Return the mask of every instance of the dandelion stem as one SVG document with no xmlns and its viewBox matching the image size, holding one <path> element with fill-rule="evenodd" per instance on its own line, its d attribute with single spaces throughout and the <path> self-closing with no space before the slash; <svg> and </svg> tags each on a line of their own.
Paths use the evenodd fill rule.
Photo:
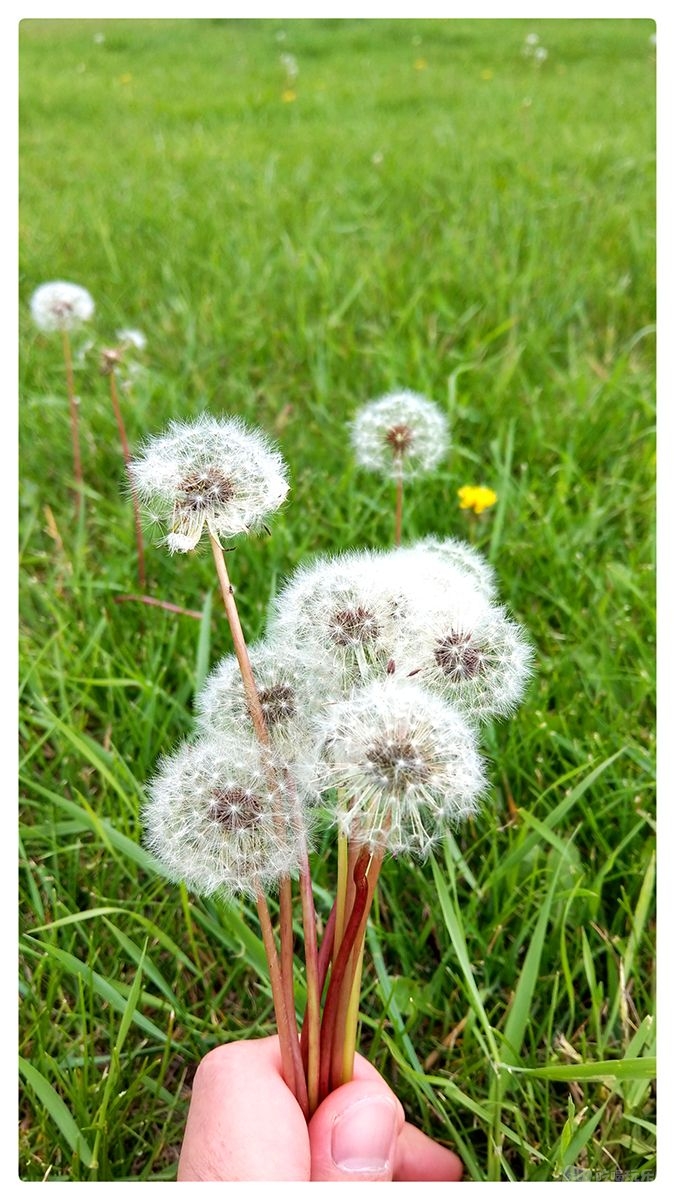
<svg viewBox="0 0 675 1200">
<path fill-rule="evenodd" d="M 307 1040 L 306 1065 L 309 1111 L 310 1118 L 318 1105 L 319 1085 L 320 1015 L 320 995 L 321 991 L 315 910 L 307 849 L 303 839 L 300 880 L 305 956 L 307 996 L 306 1017 Z"/>
<path fill-rule="evenodd" d="M 257 739 L 263 748 L 269 748 L 270 740 L 254 677 L 233 591 L 228 574 L 223 551 L 218 540 L 209 528 L 209 536 L 226 613 L 232 637 L 234 649 L 241 673 L 247 705 Z M 293 988 L 293 961 L 291 891 L 290 879 L 287 875 L 280 881 L 280 922 L 282 989 L 288 1011 L 288 1022 L 292 1024 L 292 1037 L 295 1065 L 300 1064 L 302 1074 L 302 1064 L 298 1040 Z M 270 767 L 271 787 L 276 787 L 273 772 Z M 303 1075 L 302 1084 L 306 1087 Z"/>
<path fill-rule="evenodd" d="M 394 543 L 397 547 L 401 545 L 402 533 L 403 502 L 403 477 L 401 472 L 396 479 L 396 497 L 395 520 Z"/>
<path fill-rule="evenodd" d="M 318 987 L 319 1003 L 323 992 L 333 951 L 336 910 L 336 906 L 334 902 L 327 921 L 318 955 Z M 309 1014 L 306 1010 L 301 1033 L 301 1048 L 304 1060 L 308 1060 L 309 1024 Z"/>
<path fill-rule="evenodd" d="M 67 391 L 70 411 L 71 433 L 73 453 L 73 474 L 76 487 L 75 498 L 75 514 L 79 516 L 82 503 L 82 489 L 83 479 L 81 462 L 79 432 L 79 403 L 75 393 L 72 357 L 69 335 L 67 330 L 63 328 L 62 333 L 63 353 L 65 362 Z"/>
<path fill-rule="evenodd" d="M 364 910 L 355 937 L 340 989 L 335 1020 L 331 1057 L 331 1085 L 334 1089 L 352 1078 L 358 1016 L 360 982 L 366 927 L 382 862 L 384 850 L 372 852 L 367 871 L 367 892 Z M 356 866 L 363 851 L 360 847 L 349 844 L 349 859 L 353 869 L 351 874 L 356 884 Z M 353 910 L 357 905 L 357 899 L 352 885 L 350 901 Z"/>
<path fill-rule="evenodd" d="M 209 528 L 209 536 L 226 613 L 232 636 L 234 649 L 241 673 L 247 704 L 256 735 L 262 746 L 269 747 L 269 737 L 251 666 L 247 648 L 225 562 L 223 551 L 218 541 Z"/>
<path fill-rule="evenodd" d="M 115 370 L 111 368 L 109 376 L 111 400 L 120 438 L 125 465 L 130 482 L 132 500 L 134 512 L 135 529 L 138 559 L 138 574 L 140 587 L 145 589 L 146 581 L 144 550 L 139 501 L 132 474 L 130 470 L 131 455 L 120 405 Z"/>
<path fill-rule="evenodd" d="M 256 899 L 258 913 L 269 972 L 282 1060 L 282 1074 L 287 1085 L 296 1097 L 306 1117 L 308 1113 L 307 1091 L 302 1072 L 299 1079 L 296 1069 L 293 1050 L 293 1041 L 297 1041 L 290 1026 L 284 995 L 279 958 L 274 938 L 269 910 L 264 894 L 259 890 Z"/>
<path fill-rule="evenodd" d="M 337 850 L 337 866 L 338 870 L 337 877 L 335 907 L 335 927 L 333 952 L 335 956 L 339 951 L 344 931 L 348 884 L 348 839 L 341 831 L 338 835 Z"/>
<path fill-rule="evenodd" d="M 320 1052 L 320 1085 L 319 1090 L 320 1100 L 324 1099 L 330 1089 L 331 1063 L 331 1052 L 333 1044 L 341 989 L 353 947 L 359 932 L 368 901 L 369 889 L 367 875 L 372 853 L 365 847 L 359 854 L 354 871 L 355 898 L 354 903 L 344 934 L 339 952 L 334 958 L 332 971 L 325 1002 L 321 1027 Z"/>
</svg>

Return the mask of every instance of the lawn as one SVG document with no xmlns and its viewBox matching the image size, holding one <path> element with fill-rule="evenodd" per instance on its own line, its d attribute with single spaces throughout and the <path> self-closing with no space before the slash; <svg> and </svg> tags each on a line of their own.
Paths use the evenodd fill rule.
<svg viewBox="0 0 675 1200">
<path fill-rule="evenodd" d="M 430 533 L 471 538 L 497 569 L 503 601 L 534 642 L 537 670 L 518 713 L 485 733 L 491 789 L 479 815 L 447 839 L 431 865 L 388 860 L 382 873 L 364 969 L 360 1046 L 398 1093 L 411 1120 L 462 1155 L 468 1180 L 543 1180 L 655 1172 L 654 756 L 655 47 L 651 20 L 25 20 L 21 26 L 21 1026 L 22 1084 L 19 1175 L 25 1180 L 164 1180 L 174 1178 L 193 1072 L 204 1052 L 222 1041 L 272 1032 L 273 1008 L 254 908 L 198 898 L 164 880 L 141 845 L 140 804 L 158 759 L 192 731 L 194 691 L 230 644 L 208 553 L 169 557 L 154 532 L 145 537 L 149 594 L 202 613 L 200 619 L 117 599 L 137 590 L 133 518 L 112 408 L 96 354 L 129 325 L 148 337 L 141 369 L 122 398 L 131 444 L 199 411 L 240 416 L 276 437 L 291 472 L 291 495 L 265 537 L 243 541 L 228 557 L 247 636 L 263 635 L 270 598 L 307 554 L 391 544 L 392 487 L 354 466 L 346 423 L 365 400 L 402 386 L 434 398 L 451 422 L 452 450 L 443 470 L 410 488 L 403 533 L 407 542 Z M 75 280 L 94 295 L 96 316 L 74 341 L 85 484 L 81 518 L 73 518 L 71 444 L 60 342 L 32 327 L 29 296 L 47 279 Z M 335 886 L 335 852 L 328 836 L 312 858 L 317 909 L 325 921 Z M 467 483 L 493 487 L 498 503 L 475 520 L 460 509 L 456 490 Z"/>
</svg>

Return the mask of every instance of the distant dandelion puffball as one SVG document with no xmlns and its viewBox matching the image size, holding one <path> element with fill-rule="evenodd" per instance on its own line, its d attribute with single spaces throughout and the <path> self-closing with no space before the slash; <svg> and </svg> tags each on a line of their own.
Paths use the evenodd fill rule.
<svg viewBox="0 0 675 1200">
<path fill-rule="evenodd" d="M 183 882 L 196 893 L 206 895 L 222 890 L 226 895 L 244 894 L 253 896 L 276 887 L 280 878 L 296 869 L 300 852 L 297 803 L 284 787 L 280 772 L 274 777 L 274 761 L 250 738 L 209 736 L 191 744 L 185 743 L 174 755 L 164 760 L 149 790 L 149 798 L 142 813 L 148 850 L 158 859 L 170 879 Z"/>
<path fill-rule="evenodd" d="M 320 788 L 338 788 L 334 819 L 340 831 L 357 844 L 385 848 L 395 855 L 404 851 L 424 858 L 448 827 L 475 811 L 485 782 L 475 729 L 458 710 L 416 684 L 383 681 L 355 691 L 349 699 L 330 708 L 321 724 L 322 752 L 318 775 Z"/>
<path fill-rule="evenodd" d="M 141 351 L 146 348 L 147 340 L 144 334 L 139 330 L 130 328 L 118 330 L 116 335 L 118 340 L 122 345 L 132 347 L 136 350 Z"/>
<path fill-rule="evenodd" d="M 55 281 L 40 285 L 32 295 L 30 303 L 32 318 L 37 327 L 44 332 L 64 331 L 69 332 L 92 317 L 95 307 L 92 297 L 86 289 L 73 283 L 64 281 Z"/>
<path fill-rule="evenodd" d="M 448 420 L 435 403 L 409 390 L 390 394 L 366 404 L 357 413 L 351 425 L 351 440 L 357 463 L 365 469 L 393 478 L 413 478 L 433 471 L 443 459 L 449 448 Z"/>
<path fill-rule="evenodd" d="M 153 519 L 168 524 L 167 546 L 171 552 L 186 552 L 196 548 L 205 526 L 215 536 L 231 537 L 261 528 L 266 520 L 282 503 L 288 492 L 287 469 L 281 456 L 261 431 L 248 429 L 240 419 L 223 419 L 202 415 L 192 422 L 172 422 L 165 434 L 148 440 L 140 456 L 129 464 L 131 476 L 140 498 L 147 507 Z"/>
</svg>

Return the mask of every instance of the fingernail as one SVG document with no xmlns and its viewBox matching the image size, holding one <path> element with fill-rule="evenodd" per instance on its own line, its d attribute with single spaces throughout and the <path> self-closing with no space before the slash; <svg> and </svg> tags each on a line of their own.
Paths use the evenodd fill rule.
<svg viewBox="0 0 675 1200">
<path fill-rule="evenodd" d="M 386 1096 L 364 1097 L 351 1104 L 335 1118 L 332 1131 L 331 1152 L 335 1165 L 344 1172 L 361 1173 L 385 1172 L 392 1162 L 396 1132 L 396 1107 L 394 1101 Z"/>
</svg>

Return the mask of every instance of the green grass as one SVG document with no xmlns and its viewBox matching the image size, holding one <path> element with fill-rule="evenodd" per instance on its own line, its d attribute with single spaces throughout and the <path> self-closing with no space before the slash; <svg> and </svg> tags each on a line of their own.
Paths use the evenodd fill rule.
<svg viewBox="0 0 675 1200">
<path fill-rule="evenodd" d="M 157 759 L 191 730 L 194 687 L 230 643 L 215 593 L 204 622 L 113 600 L 136 589 L 133 526 L 111 409 L 93 357 L 78 363 L 87 512 L 79 528 L 72 517 L 67 406 L 58 343 L 32 330 L 26 301 L 39 282 L 66 277 L 89 287 L 98 305 L 91 333 L 102 347 L 122 324 L 142 327 L 148 337 L 145 371 L 124 403 L 132 442 L 198 410 L 239 414 L 277 436 L 292 472 L 292 493 L 269 538 L 243 543 L 230 558 L 248 636 L 262 634 L 270 595 L 307 553 L 389 543 L 393 521 L 390 489 L 354 469 L 344 425 L 359 403 L 398 384 L 430 395 L 449 412 L 454 438 L 448 468 L 411 491 L 406 536 L 468 533 L 493 559 L 506 601 L 536 643 L 537 672 L 520 712 L 485 736 L 493 791 L 483 810 L 424 868 L 392 861 L 384 867 L 364 974 L 361 1046 L 398 1092 L 410 1118 L 463 1155 L 468 1179 L 557 1179 L 567 1168 L 604 1173 L 654 1171 L 654 334 L 654 53 L 650 20 L 316 21 L 27 21 L 22 24 L 21 397 L 22 734 L 21 1178 L 159 1180 L 173 1178 L 195 1063 L 218 1041 L 270 1032 L 273 1009 L 254 914 L 192 897 L 161 879 L 140 845 L 139 802 Z M 215 581 L 207 554 L 172 560 L 148 539 L 147 557 L 152 593 L 194 609 L 210 605 Z M 482 482 L 498 490 L 498 505 L 471 528 L 457 506 L 456 488 Z M 329 841 L 314 858 L 318 909 L 327 914 L 336 862 Z M 284 102 L 283 52 L 299 62 L 295 102 Z M 532 29 L 550 53 L 540 68 L 520 50 Z"/>
</svg>

